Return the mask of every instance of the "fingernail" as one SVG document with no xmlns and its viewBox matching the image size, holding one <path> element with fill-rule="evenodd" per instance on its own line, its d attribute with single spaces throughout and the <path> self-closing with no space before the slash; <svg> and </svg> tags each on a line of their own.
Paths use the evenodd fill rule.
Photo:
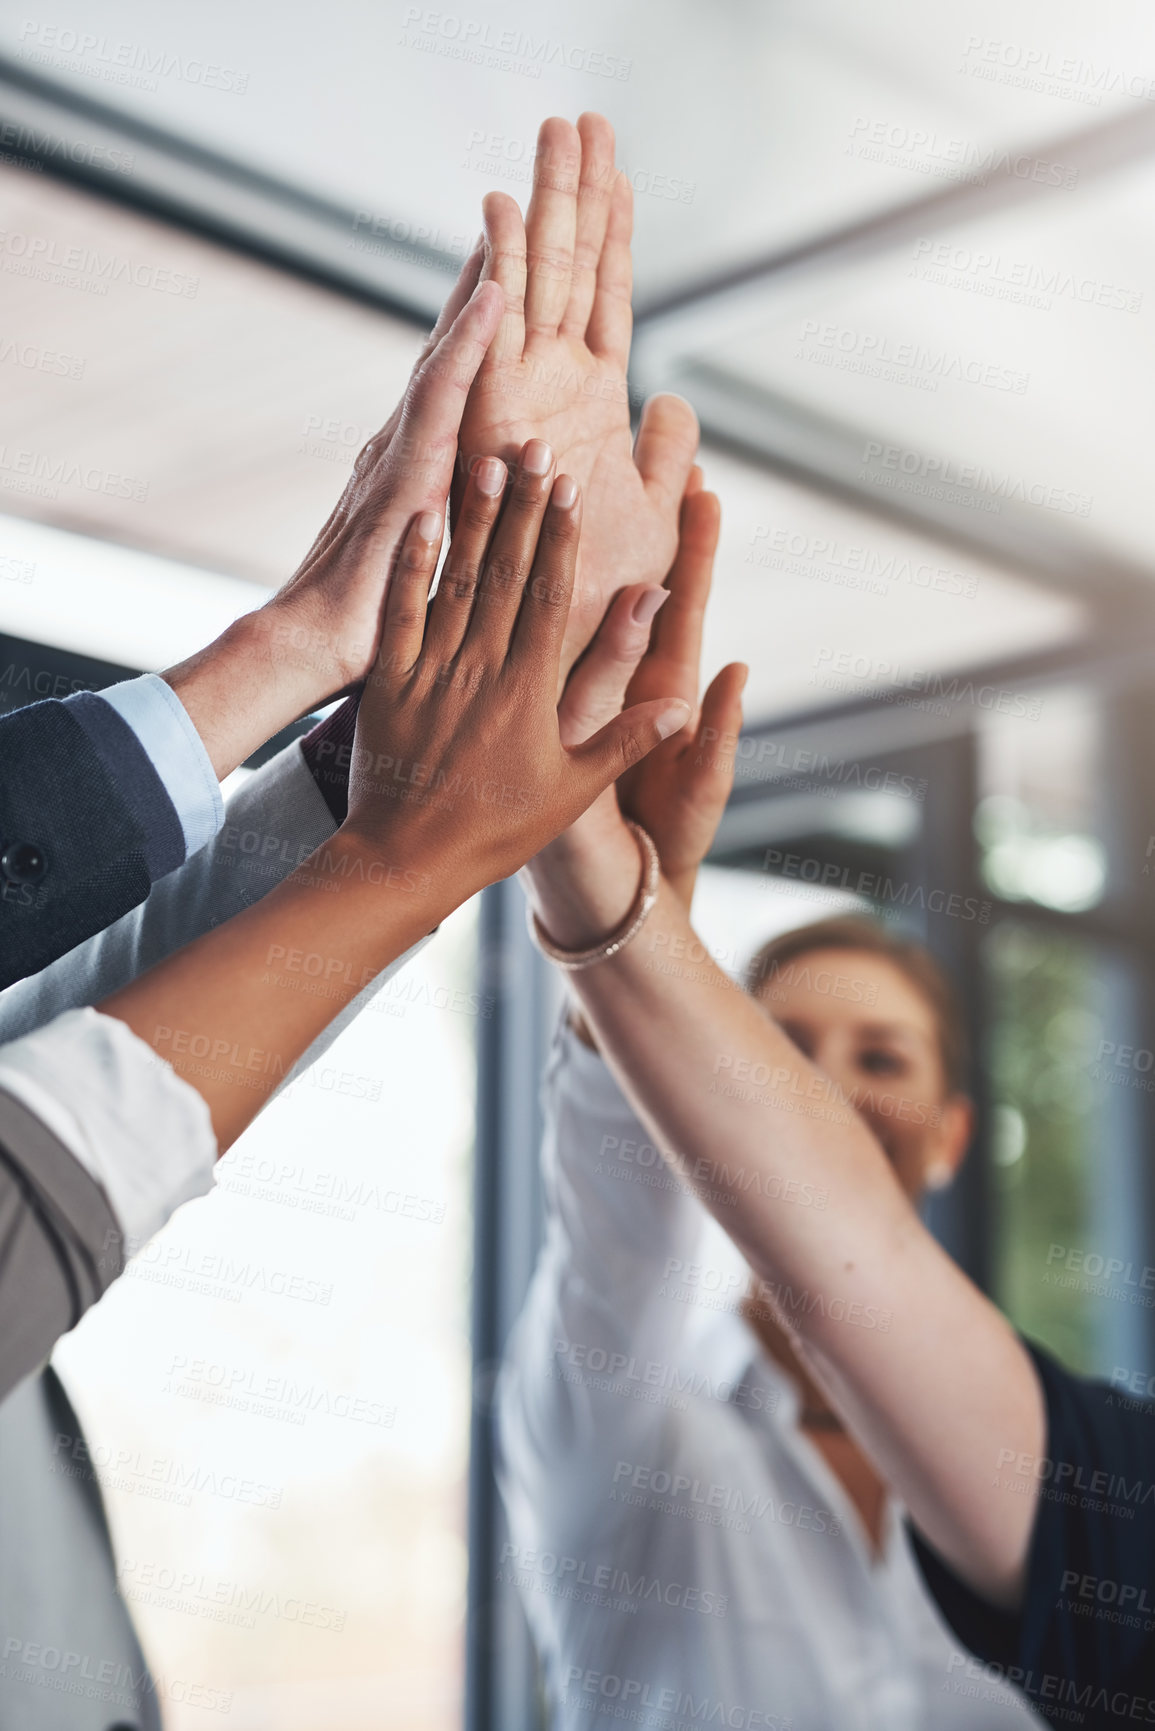
<svg viewBox="0 0 1155 1731">
<path fill-rule="evenodd" d="M 482 494 L 489 497 L 495 497 L 500 494 L 505 484 L 507 473 L 506 466 L 501 460 L 494 457 L 487 457 L 476 464 L 473 472 L 475 484 Z"/>
<path fill-rule="evenodd" d="M 673 700 L 656 718 L 655 726 L 660 738 L 665 739 L 678 731 L 686 724 L 690 714 L 689 706 L 681 700 Z"/>
<path fill-rule="evenodd" d="M 632 621 L 639 626 L 649 626 L 669 597 L 671 591 L 658 587 L 645 590 L 635 601 L 631 614 Z"/>
<path fill-rule="evenodd" d="M 533 439 L 526 446 L 521 459 L 522 472 L 534 476 L 544 476 L 553 464 L 553 452 L 545 440 Z"/>
<path fill-rule="evenodd" d="M 440 513 L 429 511 L 425 511 L 419 516 L 416 526 L 416 532 L 419 538 L 430 543 L 435 542 L 440 536 L 442 521 Z"/>
<path fill-rule="evenodd" d="M 563 510 L 570 510 L 577 500 L 578 488 L 573 478 L 567 475 L 563 475 L 556 481 L 552 494 L 552 501 L 554 505 Z"/>
</svg>

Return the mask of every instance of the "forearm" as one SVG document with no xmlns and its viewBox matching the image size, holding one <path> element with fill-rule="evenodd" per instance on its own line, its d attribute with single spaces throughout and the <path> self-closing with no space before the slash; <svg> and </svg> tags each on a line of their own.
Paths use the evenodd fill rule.
<svg viewBox="0 0 1155 1731">
<path fill-rule="evenodd" d="M 188 944 L 97 1006 L 104 1014 L 120 1018 L 206 1099 L 221 1152 L 229 1147 L 328 1023 L 380 972 L 428 932 L 450 909 L 416 863 L 386 863 L 342 831 L 260 902 Z M 285 975 L 277 961 L 296 949 L 317 963 L 307 975 Z"/>
<path fill-rule="evenodd" d="M 739 1245 L 808 1350 L 828 1372 L 859 1433 L 932 1542 L 981 1590 L 1005 1599 L 1013 1594 L 1030 1534 L 1030 1500 L 993 1493 L 999 1449 L 1043 1453 L 1042 1408 L 1031 1363 L 1009 1327 L 923 1230 L 867 1127 L 756 1004 L 709 962 L 670 963 L 695 941 L 688 916 L 667 886 L 638 939 L 612 959 L 571 976 L 600 1046 L 660 1146 L 670 1150 L 702 1199 Z M 532 876 L 539 914 L 551 935 L 562 920 L 567 947 L 591 944 L 614 925 L 637 886 L 628 837 L 585 861 L 571 852 L 565 876 L 536 861 Z"/>
<path fill-rule="evenodd" d="M 219 638 L 161 676 L 180 699 L 201 739 L 218 779 L 222 780 L 281 729 L 318 706 L 332 694 L 321 690 L 323 645 L 294 640 L 293 630 L 271 609 L 263 609 L 236 620 Z"/>
</svg>

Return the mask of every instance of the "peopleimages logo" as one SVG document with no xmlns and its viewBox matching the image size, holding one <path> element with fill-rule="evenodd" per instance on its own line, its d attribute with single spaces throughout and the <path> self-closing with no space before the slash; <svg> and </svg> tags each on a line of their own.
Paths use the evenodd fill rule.
<svg viewBox="0 0 1155 1731">
<path fill-rule="evenodd" d="M 560 68 L 626 82 L 633 68 L 630 60 L 571 42 L 567 43 L 545 36 L 536 37 L 513 26 L 496 28 L 487 20 L 410 4 L 403 12 L 401 45 L 419 48 L 475 63 L 539 78 L 544 67 Z"/>
<path fill-rule="evenodd" d="M 601 1603 L 613 1596 L 606 1608 L 636 1611 L 640 1603 L 651 1602 L 705 1616 L 725 1617 L 730 1596 L 691 1584 L 640 1573 L 634 1576 L 627 1568 L 586 1558 L 506 1543 L 501 1549 L 499 1579 L 504 1579 L 507 1566 L 513 1584 L 559 1591 L 559 1596 L 584 1599 L 589 1603 Z"/>
<path fill-rule="evenodd" d="M 215 63 L 189 58 L 154 44 L 140 44 L 33 20 L 25 20 L 21 28 L 19 54 L 23 60 L 77 72 L 111 83 L 134 86 L 152 91 L 157 90 L 159 78 L 169 78 L 208 89 L 241 94 L 246 90 L 249 73 Z"/>
<path fill-rule="evenodd" d="M 1100 107 L 1104 94 L 1126 96 L 1138 101 L 1155 101 L 1155 78 L 1133 70 L 1087 60 L 1079 56 L 1063 56 L 1048 48 L 971 34 L 967 39 L 959 71 L 973 76 Z"/>
<path fill-rule="evenodd" d="M 795 357 L 856 371 L 898 383 L 910 383 L 934 392 L 942 379 L 1022 395 L 1029 385 L 1029 374 L 1000 363 L 967 356 L 947 348 L 926 347 L 915 342 L 893 339 L 886 334 L 808 318 L 801 326 L 799 342 Z"/>
<path fill-rule="evenodd" d="M 938 700 L 941 714 L 950 714 L 953 705 L 967 705 L 989 712 L 1037 721 L 1042 713 L 1043 698 L 987 684 L 977 684 L 967 676 L 951 675 L 934 668 L 905 668 L 887 659 L 823 646 L 816 655 L 811 681 L 832 689 L 859 693 L 881 705 L 926 708 L 925 702 L 912 702 L 907 693 L 917 694 L 919 699 Z"/>
<path fill-rule="evenodd" d="M 796 882 L 821 893 L 848 891 L 891 907 L 911 908 L 985 924 L 990 923 L 991 903 L 987 900 L 909 880 L 896 881 L 887 874 L 841 865 L 835 861 L 802 856 L 771 847 L 763 857 L 763 869 L 780 881 Z"/>
<path fill-rule="evenodd" d="M 742 1524 L 739 1530 L 752 1531 L 751 1520 L 768 1520 L 804 1531 L 837 1537 L 841 1531 L 841 1522 L 831 1511 L 785 1500 L 777 1501 L 772 1494 L 750 1491 L 636 1462 L 619 1460 L 614 1469 L 609 1499 L 683 1517 L 688 1513 L 702 1524 L 723 1524 L 720 1516 L 730 1516 Z"/>
<path fill-rule="evenodd" d="M 1009 258 L 1000 253 L 924 237 L 916 242 L 912 255 L 914 263 L 909 274 L 919 280 L 962 289 L 1046 311 L 1058 300 L 1067 299 L 1084 305 L 1138 314 L 1144 297 L 1139 289 L 1077 274 L 1064 266 Z"/>
<path fill-rule="evenodd" d="M 860 117 L 854 121 L 845 154 L 909 169 L 920 174 L 982 186 L 987 185 L 992 175 L 1002 175 L 1071 191 L 1078 183 L 1079 171 L 1066 165 L 1032 155 L 979 144 L 961 137 L 942 135 L 932 129 Z"/>
<path fill-rule="evenodd" d="M 860 474 L 863 480 L 890 485 L 921 484 L 943 489 L 952 489 L 961 497 L 969 494 L 982 498 L 991 509 L 997 508 L 995 501 L 1013 500 L 1042 509 L 1051 509 L 1085 518 L 1091 513 L 1093 497 L 1066 487 L 991 469 L 979 464 L 961 463 L 950 457 L 869 440 L 864 444 L 862 462 L 869 466 Z"/>
<path fill-rule="evenodd" d="M 706 1725 L 724 1727 L 731 1731 L 791 1731 L 792 1720 L 768 1709 L 749 1707 L 740 1703 L 695 1693 L 661 1683 L 572 1665 L 565 1673 L 563 1703 L 593 1715 L 617 1718 L 654 1726 Z"/>
</svg>

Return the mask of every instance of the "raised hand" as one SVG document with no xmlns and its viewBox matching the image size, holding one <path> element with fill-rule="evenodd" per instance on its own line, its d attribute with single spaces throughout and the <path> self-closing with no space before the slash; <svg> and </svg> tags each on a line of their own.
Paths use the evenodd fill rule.
<svg viewBox="0 0 1155 1731">
<path fill-rule="evenodd" d="M 554 478 L 552 452 L 538 439 L 524 449 L 503 510 L 506 469 L 493 459 L 470 475 L 436 598 L 427 601 L 439 551 L 443 509 L 422 512 L 407 526 L 391 572 L 381 638 L 360 704 L 349 789 L 349 815 L 336 834 L 262 900 L 183 948 L 97 1007 L 123 1020 L 202 1094 L 223 1150 L 252 1119 L 264 1099 L 342 1006 L 474 891 L 514 870 L 565 827 L 623 771 L 687 720 L 684 702 L 656 699 L 616 715 L 579 746 L 563 745 L 557 705 L 558 665 L 572 588 L 579 529 L 579 492 L 571 477 Z M 297 948 L 315 961 L 316 991 L 287 991 L 272 961 Z"/>
<path fill-rule="evenodd" d="M 282 727 L 363 680 L 373 662 L 380 633 L 386 589 L 403 537 L 416 514 L 443 509 L 458 453 L 458 434 L 467 395 L 500 320 L 501 298 L 495 286 L 479 282 L 482 259 L 480 247 L 469 260 L 413 370 L 405 396 L 377 436 L 366 445 L 339 502 L 297 572 L 265 606 L 235 622 L 217 641 L 165 674 L 197 727 L 218 776 L 222 777 Z"/>
<path fill-rule="evenodd" d="M 658 692 L 679 696 L 692 708 L 693 722 L 618 781 L 618 797 L 623 813 L 643 825 L 655 842 L 665 876 L 688 910 L 698 869 L 713 840 L 732 787 L 736 746 L 742 719 L 741 695 L 749 670 L 741 663 L 728 664 L 712 681 L 698 709 L 702 633 L 720 527 L 720 506 L 716 495 L 700 490 L 701 473 L 695 468 L 682 507 L 677 555 L 665 583 L 670 599 L 658 615 L 649 647 L 626 689 L 626 703 L 637 703 Z"/>
<path fill-rule="evenodd" d="M 570 607 L 579 536 L 579 488 L 570 476 L 554 476 L 553 454 L 542 440 L 533 438 L 522 450 L 503 511 L 504 464 L 491 457 L 473 465 L 436 597 L 426 604 L 439 550 L 441 520 L 427 513 L 412 526 L 388 595 L 379 653 L 360 703 L 345 830 L 394 863 L 401 859 L 444 886 L 449 906 L 516 869 L 571 822 L 627 768 L 685 722 L 688 706 L 655 693 L 641 704 L 611 715 L 580 742 L 563 740 L 557 705 L 558 665 Z"/>
<path fill-rule="evenodd" d="M 683 504 L 677 553 L 662 590 L 632 589 L 617 596 L 589 649 L 570 675 L 560 708 L 563 738 L 576 743 L 601 726 L 626 701 L 644 701 L 659 690 L 679 696 L 692 714 L 691 723 L 630 769 L 560 837 L 529 864 L 525 884 L 546 929 L 562 945 L 580 949 L 615 928 L 636 893 L 639 866 L 636 846 L 626 830 L 623 814 L 642 824 L 655 840 L 665 877 L 688 909 L 698 868 L 713 839 L 732 784 L 734 753 L 741 724 L 740 696 L 747 669 L 731 663 L 716 676 L 697 711 L 702 628 L 720 522 L 717 496 L 701 491 L 701 471 L 693 469 Z"/>
<path fill-rule="evenodd" d="M 580 482 L 586 504 L 573 608 L 561 659 L 565 673 L 592 637 L 613 594 L 624 585 L 661 583 L 676 547 L 678 509 L 697 444 L 697 422 L 687 402 L 670 394 L 653 398 L 644 409 L 635 445 L 630 428 L 627 367 L 632 327 L 632 191 L 625 176 L 614 171 L 614 130 L 603 117 L 585 113 L 575 126 L 557 117 L 544 122 L 539 132 L 533 191 L 525 223 L 512 198 L 495 192 L 485 200 L 485 258 L 481 279 L 496 282 L 506 298 L 502 323 L 471 391 L 460 431 L 465 458 L 493 454 L 509 460 L 535 430 L 553 445 L 561 465 Z"/>
</svg>

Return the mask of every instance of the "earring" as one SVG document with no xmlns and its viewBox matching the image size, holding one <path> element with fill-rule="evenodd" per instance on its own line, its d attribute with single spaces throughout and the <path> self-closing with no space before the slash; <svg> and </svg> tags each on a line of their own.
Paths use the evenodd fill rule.
<svg viewBox="0 0 1155 1731">
<path fill-rule="evenodd" d="M 948 1187 L 953 1177 L 952 1169 L 946 1161 L 936 1160 L 931 1162 L 927 1168 L 924 1180 L 926 1189 L 932 1191 L 940 1191 Z"/>
</svg>

